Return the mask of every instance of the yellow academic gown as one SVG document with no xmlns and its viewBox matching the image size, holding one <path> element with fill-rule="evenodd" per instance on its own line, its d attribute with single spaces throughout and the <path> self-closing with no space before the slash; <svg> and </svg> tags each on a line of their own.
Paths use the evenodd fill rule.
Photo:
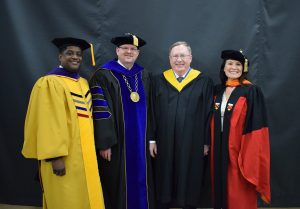
<svg viewBox="0 0 300 209">
<path fill-rule="evenodd" d="M 32 158 L 40 160 L 40 168 L 41 180 L 43 191 L 43 209 L 104 209 L 104 204 L 101 184 L 98 171 L 93 131 L 93 123 L 91 109 L 91 96 L 87 81 L 82 78 L 76 79 L 55 75 L 48 75 L 39 79 L 33 88 L 31 95 L 26 117 L 25 126 L 25 138 L 22 153 L 26 158 Z M 53 174 L 51 162 L 44 160 L 61 156 L 64 156 L 66 171 L 66 175 L 62 176 L 57 176 Z"/>
</svg>

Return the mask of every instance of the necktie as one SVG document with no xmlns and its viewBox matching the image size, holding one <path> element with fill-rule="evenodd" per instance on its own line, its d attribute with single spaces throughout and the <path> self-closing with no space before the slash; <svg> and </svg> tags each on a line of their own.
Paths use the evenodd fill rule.
<svg viewBox="0 0 300 209">
<path fill-rule="evenodd" d="M 185 78 L 181 77 L 179 77 L 177 78 L 178 82 L 180 82 Z"/>
</svg>

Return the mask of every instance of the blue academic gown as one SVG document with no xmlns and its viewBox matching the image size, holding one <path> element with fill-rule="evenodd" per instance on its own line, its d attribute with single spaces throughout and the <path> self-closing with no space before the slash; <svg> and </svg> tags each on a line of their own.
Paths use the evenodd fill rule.
<svg viewBox="0 0 300 209">
<path fill-rule="evenodd" d="M 144 68 L 136 64 L 129 70 L 120 65 L 117 61 L 113 60 L 103 65 L 101 69 L 97 70 L 89 81 L 93 99 L 93 111 L 96 147 L 100 150 L 111 148 L 112 152 L 111 161 L 109 162 L 99 156 L 98 161 L 101 180 L 103 183 L 103 188 L 105 203 L 107 209 L 149 209 L 149 200 L 147 174 L 147 156 L 146 152 L 147 148 L 146 137 L 147 105 L 147 100 L 149 77 L 145 76 Z M 133 102 L 130 98 L 129 86 L 139 94 L 140 98 L 138 102 Z M 128 81 L 127 85 L 123 77 L 124 75 Z"/>
</svg>

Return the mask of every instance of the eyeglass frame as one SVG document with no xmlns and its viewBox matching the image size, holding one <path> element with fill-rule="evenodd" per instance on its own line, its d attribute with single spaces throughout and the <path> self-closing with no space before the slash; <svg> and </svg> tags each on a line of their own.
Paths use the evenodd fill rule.
<svg viewBox="0 0 300 209">
<path fill-rule="evenodd" d="M 120 48 L 125 51 L 128 51 L 137 52 L 140 50 L 137 48 L 131 48 L 119 46 L 118 48 Z"/>
<path fill-rule="evenodd" d="M 191 56 L 191 54 L 186 55 L 188 54 L 181 54 L 179 55 L 171 55 L 169 56 L 171 59 L 178 60 L 179 58 L 183 60 L 186 58 Z"/>
</svg>

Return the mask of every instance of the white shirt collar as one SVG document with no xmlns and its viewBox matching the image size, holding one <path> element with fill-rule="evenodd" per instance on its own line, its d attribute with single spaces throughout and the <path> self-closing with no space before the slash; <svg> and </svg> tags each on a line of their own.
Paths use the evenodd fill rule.
<svg viewBox="0 0 300 209">
<path fill-rule="evenodd" d="M 131 70 L 127 68 L 120 62 L 119 58 L 117 62 L 122 66 L 128 70 Z"/>
<path fill-rule="evenodd" d="M 191 69 L 191 67 L 189 67 L 189 68 L 185 73 L 183 76 L 179 76 L 178 73 L 177 75 L 175 71 L 173 71 L 176 78 L 177 80 L 178 77 L 182 77 L 185 78 Z"/>
</svg>

